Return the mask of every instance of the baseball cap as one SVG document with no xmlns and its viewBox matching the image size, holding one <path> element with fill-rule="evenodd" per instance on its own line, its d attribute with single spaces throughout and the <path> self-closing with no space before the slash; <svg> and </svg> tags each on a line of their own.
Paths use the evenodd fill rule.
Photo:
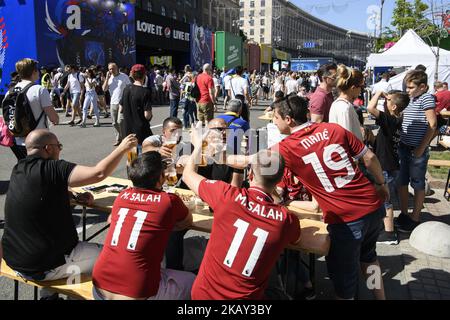
<svg viewBox="0 0 450 320">
<path fill-rule="evenodd" d="M 146 71 L 145 66 L 141 64 L 136 64 L 132 66 L 131 71 L 132 72 L 140 72 L 145 73 Z"/>
</svg>

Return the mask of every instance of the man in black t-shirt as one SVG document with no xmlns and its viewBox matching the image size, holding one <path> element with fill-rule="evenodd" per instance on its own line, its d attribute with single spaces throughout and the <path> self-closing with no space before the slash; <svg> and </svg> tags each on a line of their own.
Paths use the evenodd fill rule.
<svg viewBox="0 0 450 320">
<path fill-rule="evenodd" d="M 132 133 L 136 134 L 138 139 L 138 143 L 142 145 L 143 142 L 147 137 L 152 135 L 149 121 L 152 119 L 151 92 L 148 88 L 143 86 L 146 75 L 145 66 L 139 64 L 132 66 L 131 75 L 134 80 L 133 84 L 127 86 L 124 90 L 120 104 L 122 105 L 123 118 L 121 126 L 122 132 L 122 137 Z"/>
<path fill-rule="evenodd" d="M 82 166 L 59 159 L 62 145 L 54 134 L 44 129 L 31 131 L 26 140 L 27 157 L 19 161 L 13 169 L 5 203 L 5 223 L 4 234 L 2 239 L 3 257 L 7 264 L 23 278 L 44 281 L 55 280 L 83 273 L 90 274 L 96 259 L 101 249 L 99 245 L 85 242 L 79 242 L 77 232 L 73 221 L 70 203 L 71 194 L 67 188 L 82 186 L 99 182 L 110 175 L 120 162 L 124 154 L 137 144 L 137 140 L 132 134 L 123 140 L 121 144 L 105 158 L 93 167 Z M 89 204 L 94 200 L 91 194 L 86 193 L 78 196 L 78 202 Z"/>
</svg>

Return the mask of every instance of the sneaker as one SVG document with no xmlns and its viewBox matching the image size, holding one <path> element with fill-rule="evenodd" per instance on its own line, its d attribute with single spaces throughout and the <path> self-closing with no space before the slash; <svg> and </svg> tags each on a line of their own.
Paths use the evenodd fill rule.
<svg viewBox="0 0 450 320">
<path fill-rule="evenodd" d="M 401 224 L 408 220 L 409 218 L 407 214 L 401 213 L 400 214 L 397 218 L 394 218 L 394 226 L 397 227 Z"/>
<path fill-rule="evenodd" d="M 99 123 L 94 123 L 93 127 L 99 127 L 102 125 Z"/>
<path fill-rule="evenodd" d="M 76 124 L 72 121 L 71 121 L 67 123 L 69 126 L 73 126 Z"/>
<path fill-rule="evenodd" d="M 413 231 L 420 223 L 420 222 L 413 221 L 412 219 L 408 217 L 407 220 L 398 225 L 398 231 L 405 233 L 409 233 Z"/>
<path fill-rule="evenodd" d="M 87 117 L 88 119 L 92 119 L 92 115 L 87 115 Z"/>
<path fill-rule="evenodd" d="M 381 243 L 389 245 L 397 245 L 399 242 L 398 236 L 396 232 L 395 231 L 389 232 L 387 232 L 383 230 L 379 235 L 378 238 L 377 243 Z"/>
<path fill-rule="evenodd" d="M 104 115 L 104 118 L 108 118 L 110 115 L 108 112 Z"/>
<path fill-rule="evenodd" d="M 74 123 L 77 125 L 78 125 L 82 123 L 84 121 L 81 119 L 78 121 Z"/>
<path fill-rule="evenodd" d="M 86 124 L 84 123 L 80 123 L 79 126 L 81 128 L 86 128 Z"/>
</svg>

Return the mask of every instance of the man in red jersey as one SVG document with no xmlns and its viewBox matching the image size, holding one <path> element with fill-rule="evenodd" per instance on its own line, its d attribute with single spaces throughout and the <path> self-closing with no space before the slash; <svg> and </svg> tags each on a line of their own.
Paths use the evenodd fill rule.
<svg viewBox="0 0 450 320">
<path fill-rule="evenodd" d="M 168 269 L 164 269 L 160 267 L 166 245 L 172 229 L 183 229 L 192 224 L 192 215 L 177 195 L 163 192 L 161 189 L 165 179 L 163 162 L 160 153 L 153 151 L 145 153 L 140 157 L 133 161 L 128 174 L 134 186 L 121 192 L 114 203 L 111 216 L 111 225 L 105 240 L 103 249 L 95 265 L 93 273 L 93 293 L 95 298 L 100 300 L 133 299 L 153 299 L 158 300 L 189 299 L 191 287 L 195 277 L 192 273 Z"/>
<path fill-rule="evenodd" d="M 300 228 L 298 219 L 284 207 L 276 204 L 270 195 L 283 175 L 284 164 L 282 159 L 278 153 L 268 151 L 258 152 L 257 161 L 251 166 L 250 179 L 250 188 L 244 189 L 234 187 L 224 182 L 208 180 L 196 173 L 195 163 L 199 163 L 202 142 L 194 130 L 192 141 L 195 148 L 183 172 L 183 179 L 190 189 L 202 198 L 214 210 L 214 218 L 212 232 L 195 282 L 191 293 L 192 299 L 262 299 L 267 286 L 270 274 L 281 252 L 288 244 L 298 242 L 300 235 Z"/>
<path fill-rule="evenodd" d="M 367 278 L 375 272 L 381 276 L 376 253 L 376 241 L 381 228 L 385 214 L 383 203 L 389 194 L 378 158 L 350 132 L 336 124 L 307 122 L 308 102 L 299 96 L 289 96 L 275 105 L 274 121 L 281 133 L 289 136 L 270 149 L 280 152 L 285 161 L 286 165 L 314 197 L 323 211 L 324 221 L 328 226 L 331 243 L 329 254 L 326 258 L 328 271 L 335 287 L 335 292 L 338 299 L 354 299 L 358 282 L 359 267 Z M 374 286 L 370 287 L 377 299 L 385 299 L 382 279 L 378 278 Z M 228 162 L 241 167 L 252 161 L 254 157 L 230 156 Z M 363 161 L 366 167 L 375 179 L 375 187 L 360 171 L 354 160 Z"/>
</svg>

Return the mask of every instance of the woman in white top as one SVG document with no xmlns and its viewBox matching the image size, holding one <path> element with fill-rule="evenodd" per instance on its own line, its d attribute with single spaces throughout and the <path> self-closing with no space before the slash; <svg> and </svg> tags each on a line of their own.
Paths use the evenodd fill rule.
<svg viewBox="0 0 450 320">
<path fill-rule="evenodd" d="M 337 123 L 354 134 L 359 139 L 363 141 L 362 127 L 359 121 L 358 116 L 353 105 L 353 101 L 359 96 L 364 85 L 364 77 L 361 71 L 347 67 L 342 64 L 338 66 L 337 75 L 337 88 L 340 92 L 339 98 L 335 100 L 331 106 L 329 116 L 329 123 Z"/>
<path fill-rule="evenodd" d="M 88 111 L 92 102 L 94 112 L 96 119 L 94 127 L 100 126 L 100 119 L 98 106 L 97 101 L 98 101 L 98 97 L 95 89 L 98 84 L 96 77 L 95 71 L 92 69 L 88 69 L 86 73 L 85 82 L 86 94 L 83 106 L 83 115 L 82 122 L 79 127 L 86 127 L 86 120 Z"/>
<path fill-rule="evenodd" d="M 280 75 L 275 80 L 273 87 L 274 87 L 273 94 L 273 101 L 275 101 L 276 100 L 275 95 L 278 91 L 280 91 L 284 92 L 284 84 L 283 77 L 284 76 Z"/>
</svg>

